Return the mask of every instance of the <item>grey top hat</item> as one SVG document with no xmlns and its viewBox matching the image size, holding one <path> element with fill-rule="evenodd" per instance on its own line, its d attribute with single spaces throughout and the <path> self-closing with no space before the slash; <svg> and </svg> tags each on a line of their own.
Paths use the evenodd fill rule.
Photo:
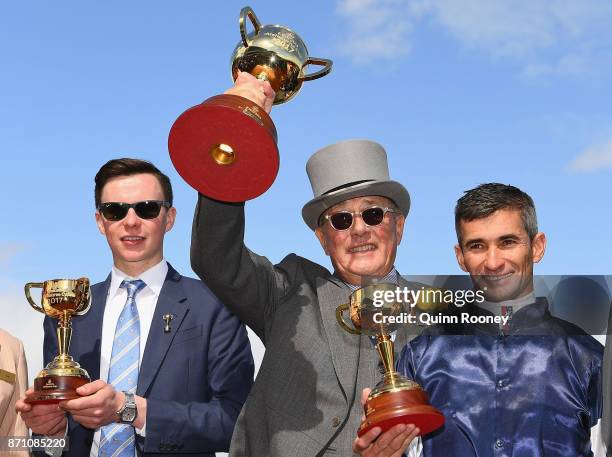
<svg viewBox="0 0 612 457">
<path fill-rule="evenodd" d="M 386 153 L 382 146 L 374 142 L 366 140 L 347 140 L 326 147 L 315 152 L 307 162 L 306 168 L 315 197 L 302 208 L 302 215 L 305 222 L 313 231 L 317 228 L 321 214 L 329 208 L 340 202 L 353 198 L 363 196 L 383 196 L 392 200 L 403 214 L 407 216 L 410 206 L 410 195 L 404 186 L 398 182 L 390 180 Z"/>
</svg>

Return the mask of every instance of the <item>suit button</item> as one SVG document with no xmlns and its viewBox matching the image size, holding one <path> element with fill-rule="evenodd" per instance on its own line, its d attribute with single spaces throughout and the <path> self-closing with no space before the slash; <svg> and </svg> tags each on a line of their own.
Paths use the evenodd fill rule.
<svg viewBox="0 0 612 457">
<path fill-rule="evenodd" d="M 339 426 L 341 422 L 341 418 L 338 416 L 337 416 L 332 419 L 332 427 L 335 428 Z"/>
</svg>

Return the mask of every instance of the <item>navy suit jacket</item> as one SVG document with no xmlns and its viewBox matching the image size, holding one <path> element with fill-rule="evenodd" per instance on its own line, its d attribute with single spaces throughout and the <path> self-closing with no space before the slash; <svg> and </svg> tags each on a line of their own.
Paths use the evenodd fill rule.
<svg viewBox="0 0 612 457">
<path fill-rule="evenodd" d="M 162 454 L 169 456 L 186 454 L 214 457 L 214 451 L 227 451 L 237 417 L 253 383 L 253 360 L 245 327 L 223 305 L 201 281 L 182 276 L 168 264 L 169 269 L 157 303 L 141 363 L 136 394 L 147 399 L 146 438 L 136 435 L 138 455 Z M 84 316 L 75 316 L 72 321 L 73 335 L 69 352 L 89 374 L 92 380 L 99 379 L 102 323 L 110 280 L 110 274 L 105 281 L 92 286 L 92 306 Z M 94 431 L 69 420 L 69 449 L 62 455 L 89 457 Z M 46 365 L 58 352 L 55 319 L 45 318 L 44 360 Z M 174 314 L 169 334 L 164 332 L 163 314 Z"/>
</svg>

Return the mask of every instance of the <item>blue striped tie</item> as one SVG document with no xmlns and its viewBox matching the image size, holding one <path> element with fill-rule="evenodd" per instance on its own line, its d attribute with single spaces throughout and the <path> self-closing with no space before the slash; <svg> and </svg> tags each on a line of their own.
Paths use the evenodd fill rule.
<svg viewBox="0 0 612 457">
<path fill-rule="evenodd" d="M 137 385 L 140 349 L 140 336 L 139 317 L 135 299 L 136 294 L 147 285 L 141 280 L 124 280 L 119 287 L 127 289 L 127 299 L 116 326 L 108 375 L 108 383 L 112 384 L 117 391 L 126 391 L 135 393 Z M 134 428 L 129 425 L 112 423 L 102 427 L 98 457 L 135 457 L 135 441 Z"/>
</svg>

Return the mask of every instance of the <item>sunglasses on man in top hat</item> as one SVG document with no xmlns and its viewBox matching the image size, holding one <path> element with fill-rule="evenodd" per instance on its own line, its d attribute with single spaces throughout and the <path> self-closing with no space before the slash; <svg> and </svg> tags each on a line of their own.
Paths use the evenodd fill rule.
<svg viewBox="0 0 612 457">
<path fill-rule="evenodd" d="M 326 221 L 329 221 L 333 229 L 337 231 L 345 231 L 352 227 L 356 216 L 360 216 L 365 224 L 369 226 L 375 226 L 379 225 L 383 222 L 384 218 L 387 213 L 398 213 L 395 209 L 387 207 L 372 206 L 360 212 L 341 211 L 335 212 L 332 214 L 322 216 L 321 225 Z"/>
</svg>

